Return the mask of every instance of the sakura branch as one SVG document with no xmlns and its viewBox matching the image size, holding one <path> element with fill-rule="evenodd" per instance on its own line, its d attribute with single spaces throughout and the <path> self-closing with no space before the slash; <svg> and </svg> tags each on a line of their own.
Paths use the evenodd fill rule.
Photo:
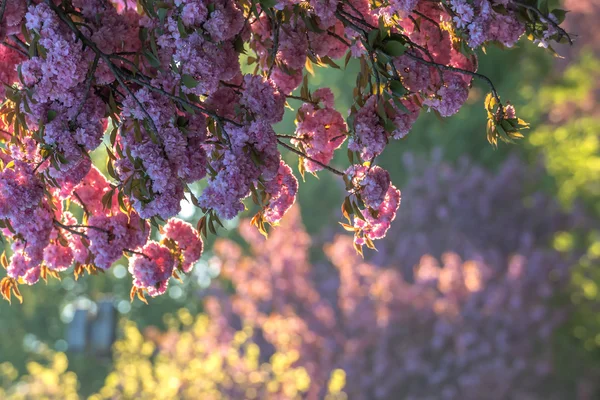
<svg viewBox="0 0 600 400">
<path fill-rule="evenodd" d="M 358 252 L 386 234 L 400 205 L 400 193 L 387 173 L 374 163 L 390 142 L 408 136 L 422 109 L 431 109 L 443 117 L 453 116 L 467 99 L 473 78 L 484 80 L 492 89 L 486 103 L 489 142 L 516 140 L 528 125 L 516 116 L 514 106 L 503 106 L 492 81 L 477 71 L 476 49 L 492 41 L 511 47 L 524 34 L 543 44 L 566 36 L 559 28 L 562 10 L 531 10 L 520 2 L 404 1 L 378 6 L 354 0 L 293 4 L 279 0 L 250 4 L 236 0 L 138 1 L 137 11 L 108 0 L 13 1 L 0 4 L 0 81 L 2 148 L 0 155 L 0 224 L 12 250 L 2 291 L 14 294 L 19 281 L 34 285 L 42 275 L 62 273 L 72 266 L 77 277 L 91 264 L 96 272 L 107 270 L 126 253 L 133 282 L 132 294 L 156 296 L 165 292 L 170 278 L 189 272 L 202 253 L 201 235 L 216 234 L 222 220 L 235 218 L 251 200 L 258 209 L 251 222 L 265 235 L 269 225 L 277 225 L 295 201 L 299 185 L 290 167 L 283 161 L 280 149 L 297 154 L 299 174 L 327 171 L 343 178 L 348 192 L 341 209 Z M 308 79 L 313 66 L 340 68 L 335 60 L 345 58 L 346 65 L 354 58 L 359 66 L 351 109 L 346 117 L 336 108 L 333 91 L 326 87 L 313 88 Z M 187 195 L 204 214 L 195 227 L 176 218 Z M 276 133 L 274 126 L 282 121 L 288 100 L 295 100 L 295 131 L 287 134 Z M 90 154 L 101 146 L 106 155 L 103 175 L 93 163 Z M 330 163 L 343 146 L 349 163 L 341 170 Z M 254 68 L 254 73 L 242 74 L 240 59 Z M 201 194 L 192 193 L 193 183 L 205 180 Z"/>
</svg>

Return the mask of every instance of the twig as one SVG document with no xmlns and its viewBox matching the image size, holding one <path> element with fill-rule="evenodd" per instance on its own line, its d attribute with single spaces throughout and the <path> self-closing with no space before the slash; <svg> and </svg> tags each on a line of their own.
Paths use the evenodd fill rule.
<svg viewBox="0 0 600 400">
<path fill-rule="evenodd" d="M 196 111 L 204 113 L 216 119 L 233 124 L 234 125 L 239 127 L 243 126 L 237 122 L 221 116 L 214 112 L 182 98 L 169 93 L 163 90 L 130 75 L 127 75 L 126 78 L 131 81 L 137 83 L 142 86 L 146 87 L 150 90 L 154 91 L 182 104 L 184 104 L 188 106 Z"/>
<path fill-rule="evenodd" d="M 26 57 L 29 57 L 29 54 L 25 52 L 21 49 L 5 41 L 4 41 L 0 43 L 0 44 L 4 45 L 4 46 L 16 51 L 22 55 Z"/>
<path fill-rule="evenodd" d="M 66 225 L 55 219 L 54 220 L 54 224 L 70 232 L 85 235 L 85 233 L 75 230 L 78 229 L 91 229 L 105 233 L 112 236 L 112 233 L 108 230 L 99 227 L 86 225 Z M 87 239 L 87 234 L 86 237 Z"/>
<path fill-rule="evenodd" d="M 291 139 L 299 140 L 302 138 L 298 138 L 300 137 L 294 135 L 280 134 L 276 134 L 276 137 L 280 138 L 284 138 Z"/>
<path fill-rule="evenodd" d="M 63 224 L 57 220 L 55 218 L 53 221 L 54 225 L 67 231 L 73 234 L 89 239 L 88 235 L 83 232 L 81 232 L 68 226 Z"/>
<path fill-rule="evenodd" d="M 277 15 L 277 12 L 274 13 L 275 19 L 275 28 L 274 35 L 272 52 L 271 57 L 271 61 L 268 72 L 267 76 L 270 77 L 272 73 L 273 67 L 275 66 L 276 56 L 277 58 L 277 53 L 279 49 L 279 44 L 280 24 L 279 19 Z"/>
<path fill-rule="evenodd" d="M 412 13 L 413 13 L 424 19 L 437 26 L 437 27 L 439 31 L 440 35 L 442 35 L 442 30 L 438 22 L 437 22 L 431 18 L 424 14 L 416 10 L 413 10 Z"/>
<path fill-rule="evenodd" d="M 20 47 L 26 52 L 28 52 L 29 51 L 29 47 L 26 43 L 21 40 L 15 35 L 11 35 L 10 38 Z"/>
<path fill-rule="evenodd" d="M 38 163 L 32 172 L 32 174 L 35 174 L 36 172 L 44 162 L 50 158 L 51 154 L 48 154 Z"/>
<path fill-rule="evenodd" d="M 329 35 L 337 39 L 344 44 L 349 47 L 351 46 L 351 43 L 347 41 L 342 37 L 336 33 L 328 30 L 327 33 Z"/>
<path fill-rule="evenodd" d="M 405 55 L 425 65 L 432 66 L 445 70 L 455 72 L 472 76 L 480 79 L 486 82 L 490 87 L 492 94 L 499 104 L 500 103 L 500 99 L 496 89 L 492 81 L 486 76 L 482 74 L 467 70 L 433 62 L 428 61 L 414 55 L 409 52 L 406 52 Z"/>
<path fill-rule="evenodd" d="M 293 95 L 286 95 L 286 98 L 291 99 L 302 101 L 306 103 L 310 103 L 311 104 L 316 105 L 319 103 L 318 101 L 306 99 L 302 97 Z"/>
<path fill-rule="evenodd" d="M 89 211 L 86 206 L 84 202 L 76 191 L 74 189 L 73 193 L 76 198 L 79 202 L 81 206 L 82 207 L 85 214 L 89 216 L 90 215 Z"/>
<path fill-rule="evenodd" d="M 342 176 L 346 175 L 342 172 L 338 170 L 320 162 L 307 155 L 293 147 L 282 141 L 278 139 L 277 142 L 282 146 L 291 151 L 295 153 L 301 157 L 306 159 L 319 165 L 325 169 L 335 174 L 341 176 Z"/>
<path fill-rule="evenodd" d="M 78 108 L 76 113 L 75 113 L 74 117 L 75 119 L 79 115 L 83 108 L 88 98 L 89 94 L 97 67 L 98 65 L 99 57 L 100 56 L 96 55 L 89 73 L 88 82 L 87 82 L 83 100 L 82 101 Z"/>
<path fill-rule="evenodd" d="M 343 9 L 343 5 L 348 5 L 351 8 L 359 15 L 362 16 L 362 13 L 350 2 L 348 2 L 343 4 L 341 7 L 340 5 L 339 10 L 347 16 L 353 19 L 370 28 L 371 29 L 375 29 L 377 28 L 371 25 L 363 18 L 359 18 L 355 16 L 344 10 Z"/>
<path fill-rule="evenodd" d="M 123 249 L 123 251 L 128 253 L 140 255 L 149 260 L 151 259 L 150 257 L 142 252 L 137 251 L 129 249 Z"/>
<path fill-rule="evenodd" d="M 378 97 L 380 95 L 381 87 L 381 82 L 379 72 L 377 69 L 375 62 L 374 55 L 373 57 L 373 52 L 369 51 L 368 52 L 369 58 L 371 62 L 372 68 L 375 75 L 375 78 L 377 86 L 376 93 Z M 365 44 L 367 43 L 362 43 Z M 365 48 L 367 47 L 366 45 Z"/>
</svg>

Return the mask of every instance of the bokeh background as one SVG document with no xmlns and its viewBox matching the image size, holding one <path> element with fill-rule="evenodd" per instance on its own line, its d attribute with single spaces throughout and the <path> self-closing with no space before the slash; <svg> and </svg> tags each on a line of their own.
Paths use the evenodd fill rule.
<svg viewBox="0 0 600 400">
<path fill-rule="evenodd" d="M 352 249 L 350 236 L 338 225 L 343 188 L 335 178 L 324 173 L 305 177 L 296 206 L 267 240 L 249 226 L 250 212 L 228 223 L 217 239 L 210 238 L 204 255 L 191 276 L 171 284 L 166 294 L 145 304 L 129 300 L 130 280 L 124 259 L 105 274 L 75 280 L 69 277 L 22 289 L 25 304 L 0 303 L 0 399 L 296 399 L 600 399 L 600 93 L 600 0 L 564 0 L 568 30 L 577 35 L 576 46 L 555 48 L 563 58 L 557 58 L 525 41 L 509 52 L 490 46 L 480 58 L 480 71 L 493 79 L 501 94 L 533 128 L 520 143 L 493 148 L 486 142 L 483 102 L 487 89 L 476 82 L 468 102 L 456 116 L 442 121 L 424 111 L 406 139 L 392 143 L 378 160 L 402 191 L 402 207 L 388 237 L 362 259 Z M 311 87 L 330 86 L 342 113 L 349 108 L 356 67 L 351 62 L 346 70 L 316 69 Z M 195 223 L 201 214 L 186 203 L 181 216 Z M 291 111 L 277 130 L 292 133 L 294 125 Z M 289 165 L 298 165 L 294 154 L 286 154 Z M 332 163 L 344 166 L 344 153 Z"/>
</svg>

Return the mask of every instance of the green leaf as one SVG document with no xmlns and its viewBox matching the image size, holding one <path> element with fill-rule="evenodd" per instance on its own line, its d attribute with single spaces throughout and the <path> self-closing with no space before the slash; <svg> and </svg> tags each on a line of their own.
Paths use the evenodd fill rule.
<svg viewBox="0 0 600 400">
<path fill-rule="evenodd" d="M 52 121 L 56 118 L 57 114 L 58 113 L 54 110 L 49 110 L 47 114 L 47 121 L 48 123 Z"/>
<path fill-rule="evenodd" d="M 375 44 L 379 36 L 380 31 L 376 29 L 374 29 L 368 33 L 368 43 L 370 47 L 373 47 Z"/>
<path fill-rule="evenodd" d="M 566 17 L 566 15 L 568 11 L 560 9 L 555 9 L 550 13 L 556 17 L 557 21 L 558 24 L 562 24 L 564 21 Z"/>
<path fill-rule="evenodd" d="M 151 51 L 147 50 L 143 53 L 146 58 L 152 67 L 157 68 L 161 67 L 160 66 L 160 62 Z"/>
<path fill-rule="evenodd" d="M 158 11 L 159 20 L 161 25 L 163 25 L 168 11 L 166 8 L 159 8 Z"/>
<path fill-rule="evenodd" d="M 396 80 L 392 80 L 391 82 L 390 80 L 390 89 L 394 95 L 398 96 L 399 97 L 403 97 L 407 92 L 407 90 L 400 81 Z"/>
<path fill-rule="evenodd" d="M 259 2 L 263 9 L 266 8 L 273 8 L 277 3 L 277 1 L 275 0 L 260 0 Z"/>
<path fill-rule="evenodd" d="M 188 35 L 184 25 L 180 17 L 177 22 L 178 30 L 181 37 L 182 38 L 184 39 L 188 37 Z"/>
<path fill-rule="evenodd" d="M 384 43 L 384 49 L 385 53 L 394 57 L 403 55 L 406 51 L 406 46 L 403 44 L 397 41 L 396 41 L 391 40 Z"/>
<path fill-rule="evenodd" d="M 198 86 L 199 82 L 195 80 L 192 76 L 187 74 L 183 74 L 181 80 L 182 83 L 188 88 L 194 88 Z"/>
<path fill-rule="evenodd" d="M 118 127 L 116 126 L 111 130 L 110 137 L 110 142 L 112 146 L 114 146 L 116 142 L 116 138 L 118 130 Z"/>
<path fill-rule="evenodd" d="M 321 61 L 326 64 L 336 69 L 340 69 L 340 68 L 330 57 L 326 56 L 322 57 L 321 56 Z"/>
</svg>

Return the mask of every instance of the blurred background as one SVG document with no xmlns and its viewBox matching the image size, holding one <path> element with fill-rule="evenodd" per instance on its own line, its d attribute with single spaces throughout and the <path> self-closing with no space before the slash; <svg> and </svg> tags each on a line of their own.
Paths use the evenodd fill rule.
<svg viewBox="0 0 600 400">
<path fill-rule="evenodd" d="M 352 238 L 338 225 L 343 188 L 335 178 L 324 173 L 301 182 L 297 204 L 266 241 L 246 220 L 252 212 L 230 222 L 217 239 L 210 239 L 201 261 L 182 283 L 172 281 L 166 294 L 145 304 L 128 300 L 131 282 L 124 259 L 105 274 L 75 280 L 67 276 L 28 288 L 22 286 L 25 304 L 0 302 L 0 399 L 299 399 L 600 399 L 600 32 L 595 26 L 600 18 L 600 0 L 564 0 L 568 31 L 577 35 L 576 46 L 555 48 L 563 58 L 558 58 L 524 40 L 510 52 L 490 47 L 480 58 L 479 70 L 494 81 L 501 94 L 533 128 L 520 143 L 492 148 L 486 141 L 483 101 L 487 89 L 477 81 L 468 102 L 456 116 L 442 121 L 424 111 L 408 137 L 392 143 L 378 160 L 402 191 L 402 205 L 388 236 L 362 259 L 352 250 Z M 352 101 L 351 92 L 357 66 L 351 63 L 346 70 L 316 69 L 311 87 L 330 86 L 343 116 Z M 186 203 L 181 217 L 195 223 L 201 213 Z M 289 112 L 277 131 L 293 132 L 293 113 Z M 285 154 L 288 164 L 297 165 L 295 154 Z M 344 167 L 345 153 L 332 163 Z"/>
</svg>

